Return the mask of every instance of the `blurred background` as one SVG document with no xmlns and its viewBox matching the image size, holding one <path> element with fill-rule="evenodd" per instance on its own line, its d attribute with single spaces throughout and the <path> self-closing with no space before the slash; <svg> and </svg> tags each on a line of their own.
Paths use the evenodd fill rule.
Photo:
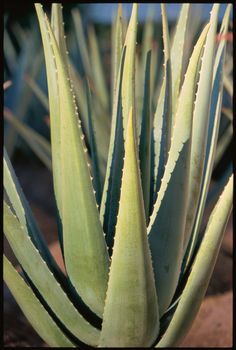
<svg viewBox="0 0 236 350">
<path fill-rule="evenodd" d="M 48 243 L 53 248 L 53 254 L 58 255 L 59 251 L 55 242 L 57 238 L 57 228 L 55 220 L 55 205 L 52 181 L 51 160 L 46 151 L 50 146 L 50 123 L 48 106 L 46 74 L 40 32 L 33 4 L 26 2 L 21 6 L 16 1 L 4 2 L 4 143 L 23 189 Z M 87 111 L 83 94 L 86 76 L 91 74 L 95 55 L 100 67 L 100 72 L 104 80 L 106 95 L 112 88 L 111 70 L 112 52 L 112 26 L 114 22 L 117 3 L 108 4 L 90 3 L 88 4 L 65 4 L 63 10 L 68 50 L 78 88 L 76 96 L 81 118 L 86 118 Z M 212 280 L 207 292 L 207 296 L 191 333 L 186 339 L 183 346 L 231 346 L 232 338 L 232 220 L 230 220 Z M 233 144 L 232 111 L 233 81 L 232 37 L 233 27 L 231 14 L 225 67 L 223 105 L 216 156 L 210 191 L 207 202 L 206 220 L 213 207 L 218 196 L 232 171 L 232 148 Z M 152 43 L 154 68 L 153 86 L 155 87 L 153 107 L 158 96 L 162 72 L 163 52 L 160 4 L 142 4 L 139 8 L 139 19 L 137 39 L 137 57 L 138 67 L 142 67 L 142 49 L 147 39 L 147 23 L 152 23 L 152 29 L 149 39 Z M 28 324 L 11 297 L 5 289 L 5 328 L 4 332 L 5 346 L 43 346 L 41 341 Z M 190 49 L 204 23 L 208 20 L 212 4 L 193 4 L 190 17 L 189 36 L 189 44 L 186 48 L 186 58 L 190 53 Z M 103 101 L 96 88 L 95 79 L 93 93 L 95 113 L 107 116 L 108 123 L 106 127 L 109 132 L 111 113 L 111 106 L 108 99 Z M 182 4 L 166 4 L 171 38 L 173 36 L 174 28 Z M 126 28 L 131 11 L 132 4 L 126 3 L 123 6 L 124 28 Z M 15 265 L 18 265 L 8 245 L 4 240 L 4 249 Z M 227 4 L 221 4 L 219 15 L 219 27 L 223 16 Z M 109 136 L 98 145 L 108 150 Z M 90 43 L 85 51 L 81 44 L 81 39 Z M 51 5 L 45 3 L 44 8 L 50 14 Z M 138 108 L 142 96 L 138 94 L 137 98 Z M 104 170 L 106 161 L 104 158 Z"/>
</svg>

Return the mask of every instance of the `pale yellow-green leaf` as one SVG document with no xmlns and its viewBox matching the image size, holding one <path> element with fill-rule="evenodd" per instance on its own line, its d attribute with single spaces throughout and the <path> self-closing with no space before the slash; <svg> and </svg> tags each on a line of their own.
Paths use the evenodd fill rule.
<svg viewBox="0 0 236 350">
<path fill-rule="evenodd" d="M 104 311 L 101 335 L 99 345 L 103 347 L 147 347 L 153 344 L 159 332 L 159 321 L 158 306 L 151 260 L 151 256 L 148 244 L 147 237 L 144 207 L 141 185 L 138 161 L 137 142 L 136 127 L 132 108 L 131 110 L 128 122 L 125 149 L 125 156 L 121 190 L 121 194 L 114 246 L 107 293 Z"/>
<path fill-rule="evenodd" d="M 70 79 L 67 73 L 67 64 L 61 54 L 50 25 L 43 13 L 40 14 L 38 9 L 39 18 L 42 23 L 44 21 L 45 30 L 48 36 L 47 40 L 52 50 L 52 57 L 56 66 L 57 113 L 58 111 L 60 120 L 59 138 L 60 144 L 60 192 L 61 204 L 59 213 L 62 221 L 63 233 L 64 254 L 66 269 L 72 283 L 81 297 L 95 313 L 101 316 L 103 311 L 108 275 L 109 258 L 100 220 L 92 183 L 88 161 L 87 152 L 81 127 L 74 101 L 73 89 L 70 83 Z"/>
<path fill-rule="evenodd" d="M 98 340 L 99 331 L 90 325 L 79 313 L 68 298 L 37 250 L 34 246 L 26 232 L 16 217 L 11 211 L 4 201 L 4 232 L 9 243 L 17 259 L 26 273 L 32 281 L 52 310 L 69 330 L 82 341 L 95 346 Z"/>
<path fill-rule="evenodd" d="M 14 297 L 24 314 L 27 318 L 33 327 L 45 342 L 52 347 L 74 347 L 73 343 L 70 342 L 47 312 L 34 294 L 30 287 L 26 283 L 7 258 L 4 255 L 3 266 L 3 276 L 4 280 Z"/>
<path fill-rule="evenodd" d="M 209 31 L 207 35 L 202 61 L 200 73 L 193 117 L 192 137 L 191 148 L 190 168 L 189 181 L 189 188 L 188 209 L 185 228 L 185 248 L 187 245 L 191 234 L 198 205 L 203 177 L 204 164 L 206 147 L 209 116 L 211 99 L 213 70 L 215 53 L 215 39 L 216 35 L 219 4 L 215 4 L 211 14 Z"/>
<path fill-rule="evenodd" d="M 129 112 L 130 108 L 135 105 L 135 54 L 136 44 L 137 26 L 138 4 L 134 3 L 132 8 L 132 12 L 127 31 L 124 45 L 126 48 L 123 76 L 124 78 L 122 81 L 122 102 L 123 116 L 124 120 L 123 123 L 124 131 L 124 135 L 126 135 L 126 131 Z"/>
<path fill-rule="evenodd" d="M 198 63 L 209 26 L 207 25 L 202 32 L 194 49 L 190 60 L 184 82 L 181 91 L 170 150 L 164 174 L 151 217 L 148 228 L 149 240 L 152 256 L 159 304 L 160 316 L 164 313 L 168 307 L 174 294 L 178 281 L 182 259 L 183 239 L 187 205 L 188 191 L 187 193 L 191 133 L 192 127 L 192 117 L 198 71 Z"/>
<path fill-rule="evenodd" d="M 171 49 L 171 61 L 172 83 L 172 101 L 173 119 L 173 123 L 174 121 L 175 113 L 177 109 L 177 103 L 179 95 L 180 89 L 181 78 L 183 67 L 183 56 L 185 40 L 187 33 L 188 18 L 190 6 L 190 4 L 185 2 L 182 6 L 178 21 L 176 27 L 173 43 Z"/>
<path fill-rule="evenodd" d="M 156 347 L 168 347 L 177 346 L 185 335 L 190 327 L 198 311 L 207 288 L 214 268 L 228 219 L 232 209 L 233 193 L 233 176 L 231 176 L 210 217 L 203 239 L 196 257 L 189 277 L 176 310 L 166 332 Z"/>
</svg>

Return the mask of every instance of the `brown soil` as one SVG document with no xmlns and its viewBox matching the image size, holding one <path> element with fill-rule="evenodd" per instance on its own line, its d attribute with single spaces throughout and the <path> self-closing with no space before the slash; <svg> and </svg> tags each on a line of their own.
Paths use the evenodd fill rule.
<svg viewBox="0 0 236 350">
<path fill-rule="evenodd" d="M 232 310 L 233 296 L 232 292 L 227 292 L 221 295 L 206 297 L 200 308 L 199 312 L 190 331 L 182 343 L 180 347 L 204 347 L 208 348 L 213 347 L 232 347 Z"/>
</svg>

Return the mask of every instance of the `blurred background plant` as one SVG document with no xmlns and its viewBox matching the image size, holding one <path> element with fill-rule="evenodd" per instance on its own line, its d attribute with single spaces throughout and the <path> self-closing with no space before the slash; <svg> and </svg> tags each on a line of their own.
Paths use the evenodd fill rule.
<svg viewBox="0 0 236 350">
<path fill-rule="evenodd" d="M 5 8 L 4 19 L 4 142 L 17 174 L 23 174 L 22 186 L 26 188 L 26 194 L 30 201 L 33 196 L 31 190 L 35 191 L 37 199 L 41 196 L 45 206 L 45 199 L 49 186 L 43 186 L 51 178 L 50 123 L 45 65 L 39 29 L 33 5 L 22 9 L 10 2 Z M 115 35 L 120 35 L 120 41 L 124 42 L 130 10 L 129 4 L 123 4 L 122 33 L 115 33 L 115 23 L 119 18 L 112 15 L 116 9 L 116 4 L 71 4 L 64 7 L 65 30 L 77 102 L 84 129 L 86 139 L 90 141 L 91 133 L 91 123 L 88 116 L 92 115 L 96 132 L 95 136 L 98 147 L 98 161 L 99 171 L 101 175 L 100 182 L 97 186 L 101 192 L 104 180 L 109 142 L 110 129 L 112 110 L 112 99 L 115 75 L 114 68 L 115 52 L 118 48 L 113 47 Z M 163 77 L 163 47 L 159 4 L 140 4 L 137 39 L 136 70 L 137 87 L 136 93 L 138 124 L 140 132 L 142 114 L 143 88 L 137 89 L 144 85 L 144 76 L 146 55 L 148 48 L 152 47 L 151 77 L 152 113 L 154 113 Z M 208 196 L 206 213 L 210 212 L 232 171 L 233 119 L 232 108 L 233 86 L 233 78 L 232 37 L 233 25 L 231 20 L 230 22 L 223 82 L 224 86 L 223 104 L 216 154 L 211 184 L 211 189 Z M 184 51 L 184 74 L 190 55 L 190 50 L 198 35 L 203 21 L 210 11 L 211 5 L 202 12 L 200 4 L 192 9 L 188 34 L 188 42 Z M 36 171 L 44 175 L 41 185 L 35 187 L 35 182 L 30 186 L 24 165 L 29 161 L 33 164 L 37 164 Z M 170 23 L 170 38 L 173 39 L 175 21 L 179 13 L 180 6 L 169 4 L 166 9 Z M 48 208 L 50 214 L 54 215 L 55 207 L 52 192 L 50 192 Z M 225 7 L 222 3 L 219 19 L 222 19 Z M 55 237 L 50 233 L 48 240 L 52 241 Z M 50 10 L 50 4 L 44 8 Z M 215 39 L 220 42 L 221 36 Z"/>
</svg>

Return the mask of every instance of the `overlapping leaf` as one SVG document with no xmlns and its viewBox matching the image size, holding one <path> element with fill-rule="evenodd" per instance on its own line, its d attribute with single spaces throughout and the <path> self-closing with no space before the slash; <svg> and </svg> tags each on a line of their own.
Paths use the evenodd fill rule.
<svg viewBox="0 0 236 350">
<path fill-rule="evenodd" d="M 148 245 L 144 207 L 139 170 L 138 160 L 136 128 L 133 109 L 131 109 L 128 122 L 125 149 L 125 156 L 122 180 L 120 204 L 116 228 L 115 239 L 106 300 L 104 312 L 102 329 L 99 344 L 106 347 L 144 347 L 151 346 L 157 337 L 159 328 L 159 322 L 158 305 L 153 274 L 150 251 Z"/>
<path fill-rule="evenodd" d="M 79 339 L 84 342 L 88 342 L 92 345 L 96 345 L 98 340 L 99 331 L 93 327 L 80 315 L 66 295 L 51 272 L 35 247 L 32 243 L 24 228 L 21 225 L 17 218 L 13 214 L 8 206 L 4 203 L 4 232 L 15 255 L 21 265 L 38 290 L 52 310 L 63 323 L 67 329 Z"/>
<path fill-rule="evenodd" d="M 213 7 L 210 20 L 210 26 L 206 41 L 204 52 L 202 57 L 202 61 L 199 81 L 198 86 L 193 117 L 192 139 L 191 144 L 191 157 L 190 162 L 189 185 L 188 213 L 187 214 L 185 229 L 185 236 L 184 249 L 187 246 L 192 230 L 199 200 L 203 175 L 207 136 L 209 119 L 211 96 L 215 49 L 215 41 L 218 18 L 219 4 L 215 4 Z"/>
<path fill-rule="evenodd" d="M 182 258 L 184 227 L 187 207 L 189 159 L 191 140 L 192 120 L 193 106 L 195 95 L 195 91 L 198 73 L 198 63 L 208 29 L 207 25 L 200 36 L 192 54 L 180 95 L 171 145 L 165 170 L 161 185 L 150 221 L 148 229 L 150 246 L 152 255 L 155 275 L 157 292 L 159 303 L 160 315 L 163 314 L 169 305 L 174 294 L 178 280 Z"/>
<path fill-rule="evenodd" d="M 216 261 L 226 225 L 232 208 L 233 194 L 233 176 L 231 176 L 211 215 L 205 232 L 204 237 L 194 263 L 189 277 L 176 310 L 167 330 L 156 347 L 167 347 L 172 346 L 172 344 L 178 345 L 190 327 L 197 313 L 209 283 Z"/>
<path fill-rule="evenodd" d="M 108 266 L 109 262 L 106 245 L 100 220 L 93 188 L 85 145 L 83 140 L 83 136 L 74 101 L 72 86 L 70 84 L 70 79 L 67 73 L 67 62 L 64 62 L 64 56 L 60 54 L 58 45 L 49 23 L 42 10 L 41 6 L 36 4 L 37 12 L 44 41 L 45 53 L 46 57 L 50 56 L 48 60 L 48 68 L 51 68 L 50 63 L 54 65 L 55 80 L 51 92 L 57 94 L 54 97 L 54 104 L 50 108 L 50 114 L 54 113 L 55 123 L 51 125 L 51 131 L 56 125 L 56 129 L 53 132 L 57 133 L 57 140 L 60 144 L 57 162 L 59 173 L 57 193 L 59 193 L 59 212 L 62 222 L 65 265 L 71 281 L 81 297 L 96 314 L 102 315 L 108 276 Z M 48 82 L 51 76 L 49 71 L 48 76 Z M 51 87 L 49 82 L 49 92 Z M 55 169 L 58 176 L 57 169 Z"/>
<path fill-rule="evenodd" d="M 8 259 L 4 256 L 3 270 L 3 274 L 4 280 L 25 315 L 33 327 L 46 343 L 53 347 L 74 347 L 73 343 L 67 338 L 47 312 L 34 294 L 30 288 L 11 264 Z"/>
</svg>

